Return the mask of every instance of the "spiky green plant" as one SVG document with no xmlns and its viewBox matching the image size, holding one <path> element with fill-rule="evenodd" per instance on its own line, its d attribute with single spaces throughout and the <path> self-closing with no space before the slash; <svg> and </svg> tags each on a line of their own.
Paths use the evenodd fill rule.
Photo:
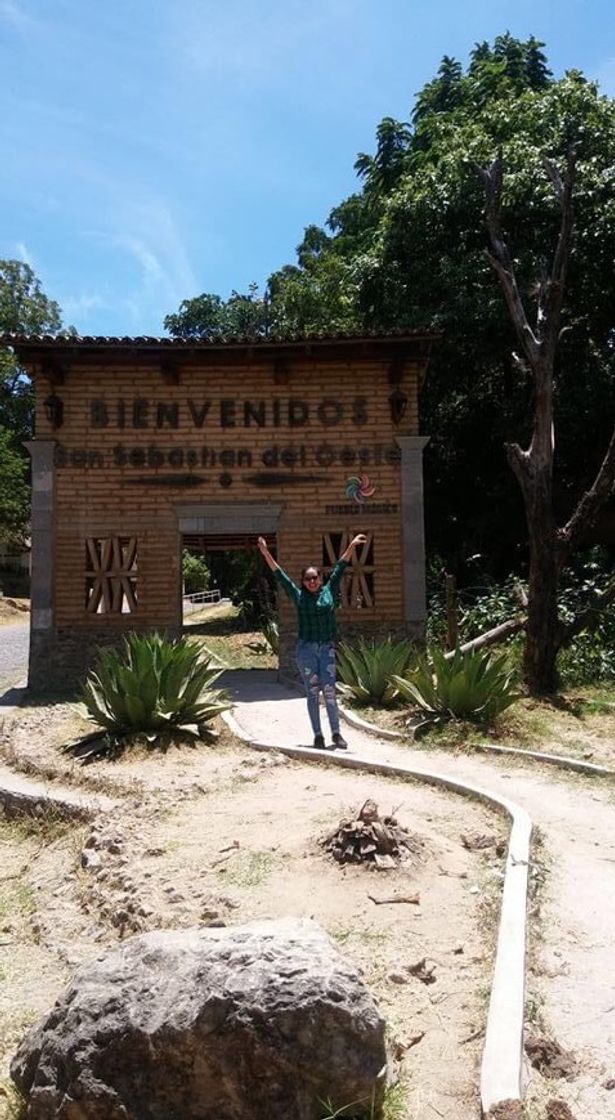
<svg viewBox="0 0 615 1120">
<path fill-rule="evenodd" d="M 253 652 L 257 654 L 268 654 L 279 655 L 279 627 L 276 619 L 270 619 L 262 626 L 262 639 L 256 642 L 248 644 L 248 648 Z"/>
<path fill-rule="evenodd" d="M 390 707 L 398 697 L 398 686 L 393 682 L 396 675 L 404 675 L 416 657 L 415 647 L 409 641 L 396 641 L 389 637 L 383 640 L 360 638 L 356 642 L 343 642 L 338 649 L 338 665 L 339 691 L 359 704 L 380 707 Z"/>
<path fill-rule="evenodd" d="M 213 687 L 222 670 L 212 667 L 209 657 L 204 657 L 199 645 L 184 638 L 171 641 L 157 634 L 143 636 L 132 633 L 125 637 L 121 648 L 101 650 L 84 686 L 81 698 L 91 721 L 104 731 L 105 747 L 100 731 L 70 748 L 81 757 L 108 752 L 136 736 L 143 736 L 148 744 L 163 743 L 173 738 L 199 739 L 211 734 L 208 726 L 215 716 L 231 706 L 224 690 Z"/>
<path fill-rule="evenodd" d="M 506 654 L 495 657 L 487 651 L 479 650 L 463 652 L 458 648 L 448 659 L 441 650 L 433 648 L 427 657 L 419 657 L 416 669 L 405 677 L 395 676 L 394 682 L 401 696 L 421 709 L 429 725 L 457 718 L 489 724 L 503 711 L 521 696 L 515 689 L 514 674 Z"/>
</svg>

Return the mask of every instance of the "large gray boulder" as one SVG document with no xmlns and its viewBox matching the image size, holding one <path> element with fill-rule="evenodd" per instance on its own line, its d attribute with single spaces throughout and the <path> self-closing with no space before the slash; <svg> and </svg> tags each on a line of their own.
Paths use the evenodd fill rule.
<svg viewBox="0 0 615 1120">
<path fill-rule="evenodd" d="M 11 1075 L 28 1102 L 28 1120 L 316 1120 L 324 1115 L 323 1100 L 337 1108 L 361 1101 L 351 1115 L 380 1117 L 386 1064 L 384 1024 L 356 969 L 341 956 L 323 930 L 313 922 L 288 919 L 229 928 L 154 932 L 134 937 L 80 970 L 50 1013 L 25 1038 L 11 1064 Z"/>
</svg>

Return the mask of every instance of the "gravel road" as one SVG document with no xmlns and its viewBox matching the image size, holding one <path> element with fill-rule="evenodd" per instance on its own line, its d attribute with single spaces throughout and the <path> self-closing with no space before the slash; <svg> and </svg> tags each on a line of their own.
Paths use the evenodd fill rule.
<svg viewBox="0 0 615 1120">
<path fill-rule="evenodd" d="M 0 692 L 16 684 L 25 678 L 27 674 L 29 641 L 29 618 L 21 622 L 8 624 L 0 627 Z"/>
</svg>

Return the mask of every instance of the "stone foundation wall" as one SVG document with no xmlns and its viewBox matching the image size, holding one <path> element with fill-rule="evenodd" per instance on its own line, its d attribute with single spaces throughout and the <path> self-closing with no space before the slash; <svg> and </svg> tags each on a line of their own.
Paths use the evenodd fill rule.
<svg viewBox="0 0 615 1120">
<path fill-rule="evenodd" d="M 72 695 L 80 689 L 99 649 L 120 646 L 125 633 L 136 629 L 133 621 L 128 627 L 113 630 L 94 628 L 88 629 L 64 627 L 44 634 L 31 633 L 30 646 L 28 688 L 37 695 L 56 694 Z M 180 631 L 167 629 L 163 631 L 171 638 L 179 636 Z M 139 631 L 144 633 L 151 632 L 151 627 Z"/>
</svg>

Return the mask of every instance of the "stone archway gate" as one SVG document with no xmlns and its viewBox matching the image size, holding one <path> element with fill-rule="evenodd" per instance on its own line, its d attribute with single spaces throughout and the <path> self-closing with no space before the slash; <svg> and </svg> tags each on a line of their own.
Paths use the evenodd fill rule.
<svg viewBox="0 0 615 1120">
<path fill-rule="evenodd" d="M 295 578 L 304 563 L 332 564 L 352 534 L 365 531 L 369 539 L 346 579 L 340 614 L 342 631 L 422 633 L 425 615 L 422 451 L 428 439 L 419 434 L 418 394 L 436 333 L 416 330 L 396 334 L 262 339 L 206 339 L 4 337 L 33 378 L 36 392 L 36 436 L 28 445 L 32 459 L 32 622 L 29 684 L 38 690 L 69 685 L 82 676 L 97 645 L 116 642 L 128 630 L 178 632 L 181 623 L 180 544 L 183 532 L 276 534 L 279 561 Z M 289 658 L 292 613 L 281 603 L 282 667 Z"/>
</svg>

